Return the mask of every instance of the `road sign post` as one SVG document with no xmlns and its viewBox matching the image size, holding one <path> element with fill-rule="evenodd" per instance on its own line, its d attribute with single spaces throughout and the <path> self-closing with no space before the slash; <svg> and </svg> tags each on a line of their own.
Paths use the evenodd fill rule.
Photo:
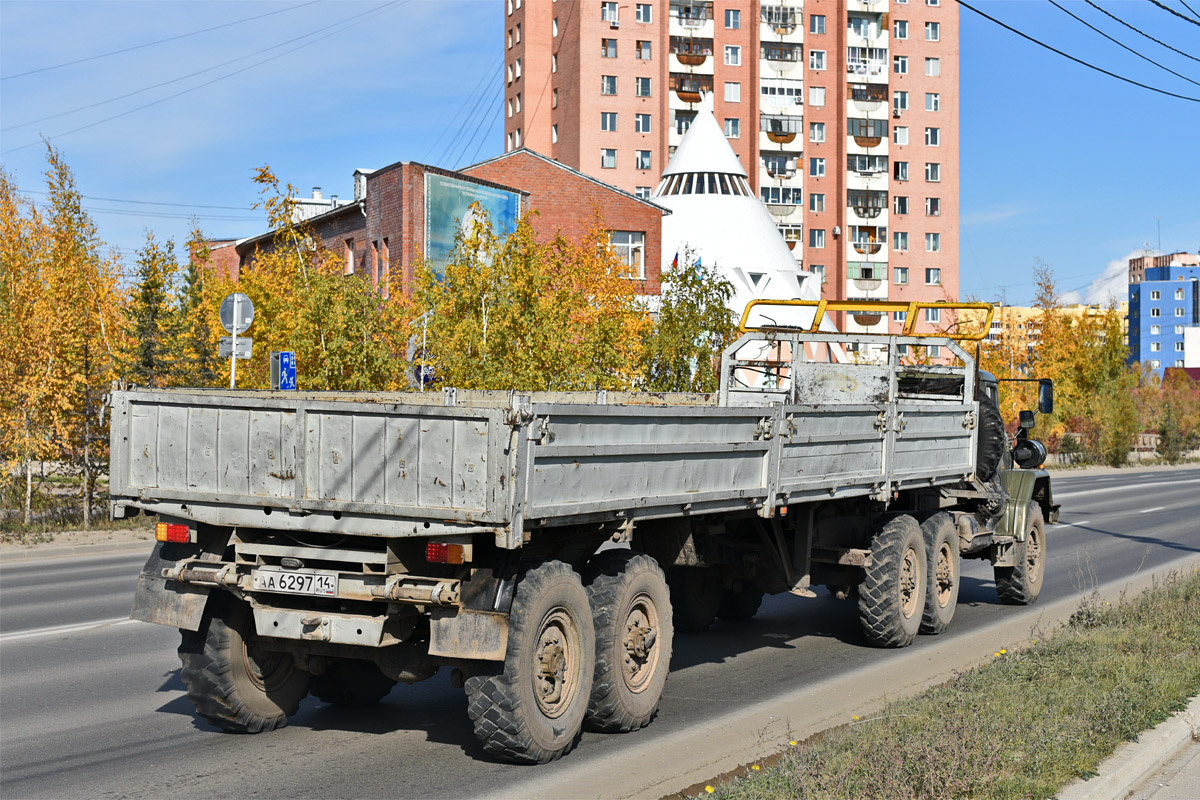
<svg viewBox="0 0 1200 800">
<path fill-rule="evenodd" d="M 297 390 L 295 353 L 288 351 L 273 351 L 270 355 L 271 390 Z"/>
<path fill-rule="evenodd" d="M 228 295 L 223 301 L 220 308 L 220 318 L 223 326 L 231 334 L 229 346 L 230 368 L 230 389 L 236 389 L 236 363 L 238 358 L 250 358 L 250 346 L 238 347 L 238 334 L 247 331 L 254 321 L 254 305 L 248 296 L 240 292 L 235 292 Z M 221 357 L 225 355 L 224 346 L 222 346 Z M 244 351 L 245 355 L 240 354 Z"/>
</svg>

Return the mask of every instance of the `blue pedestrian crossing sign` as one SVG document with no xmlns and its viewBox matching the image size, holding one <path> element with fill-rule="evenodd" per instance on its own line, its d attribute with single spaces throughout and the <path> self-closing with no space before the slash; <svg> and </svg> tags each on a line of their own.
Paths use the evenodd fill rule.
<svg viewBox="0 0 1200 800">
<path fill-rule="evenodd" d="M 271 389 L 276 390 L 297 390 L 296 373 L 296 361 L 294 352 L 286 351 L 273 351 L 270 355 Z"/>
</svg>

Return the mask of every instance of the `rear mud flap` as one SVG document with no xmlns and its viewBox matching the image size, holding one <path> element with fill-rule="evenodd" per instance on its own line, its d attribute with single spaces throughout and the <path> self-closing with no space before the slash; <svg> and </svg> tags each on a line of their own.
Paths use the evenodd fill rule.
<svg viewBox="0 0 1200 800">
<path fill-rule="evenodd" d="M 150 555 L 139 577 L 130 614 L 131 619 L 174 627 L 185 630 L 194 631 L 199 629 L 211 588 L 181 583 L 161 577 L 162 569 L 174 566 L 177 560 L 164 557 L 163 550 L 166 543 L 158 542 Z"/>
</svg>

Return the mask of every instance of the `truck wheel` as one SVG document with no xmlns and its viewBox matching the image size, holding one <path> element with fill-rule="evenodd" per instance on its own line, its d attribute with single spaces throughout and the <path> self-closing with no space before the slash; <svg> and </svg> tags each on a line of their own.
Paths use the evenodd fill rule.
<svg viewBox="0 0 1200 800">
<path fill-rule="evenodd" d="M 486 673 L 471 675 L 465 682 L 469 712 L 476 736 L 490 755 L 516 763 L 545 763 L 557 759 L 570 750 L 578 740 L 587 708 L 595 670 L 595 641 L 592 612 L 578 574 L 562 561 L 548 561 L 526 572 L 517 586 L 508 619 L 507 652 L 502 668 L 494 667 Z"/>
<path fill-rule="evenodd" d="M 764 595 L 763 591 L 748 581 L 742 581 L 740 585 L 726 590 L 723 594 L 718 608 L 717 615 L 720 619 L 728 621 L 745 621 L 753 618 L 760 608 Z"/>
<path fill-rule="evenodd" d="M 898 516 L 888 521 L 871 542 L 871 563 L 864 571 L 864 579 L 859 588 L 859 612 L 861 627 L 868 640 L 875 646 L 893 648 L 911 645 L 919 630 L 924 609 L 928 572 L 925 547 L 920 526 L 911 516 Z"/>
<path fill-rule="evenodd" d="M 389 694 L 397 682 L 382 673 L 376 663 L 355 659 L 338 659 L 328 665 L 324 673 L 313 676 L 310 690 L 312 695 L 324 703 L 341 706 L 362 707 L 373 705 Z"/>
<path fill-rule="evenodd" d="M 976 477 L 985 484 L 995 476 L 1004 453 L 1007 449 L 1007 438 L 1002 417 L 998 407 L 993 400 L 982 395 L 977 395 L 979 402 L 979 427 L 977 438 Z"/>
<path fill-rule="evenodd" d="M 714 570 L 708 568 L 677 566 L 669 568 L 667 580 L 670 590 L 671 604 L 674 610 L 674 626 L 678 631 L 699 632 L 708 629 L 715 619 L 722 597 L 722 590 L 719 579 Z"/>
<path fill-rule="evenodd" d="M 632 731 L 647 725 L 656 713 L 668 674 L 673 642 L 672 606 L 665 578 L 656 561 L 650 556 L 626 550 L 610 550 L 599 555 L 588 567 L 588 592 L 596 635 L 596 660 L 595 675 L 585 723 L 590 730 L 613 733 Z"/>
<path fill-rule="evenodd" d="M 187 695 L 195 705 L 199 715 L 217 727 L 233 732 L 258 733 L 283 727 L 307 694 L 311 675 L 299 668 L 290 654 L 266 650 L 257 639 L 248 605 L 231 597 L 218 596 L 211 599 L 199 631 L 183 631 L 178 653 L 182 663 L 181 677 L 187 688 Z"/>
<path fill-rule="evenodd" d="M 1000 600 L 1005 604 L 1026 605 L 1034 603 L 1040 594 L 1044 578 L 1046 551 L 1042 510 L 1038 504 L 1031 503 L 1028 515 L 1026 541 L 1014 544 L 1016 565 L 1012 567 L 994 567 L 995 583 Z"/>
<path fill-rule="evenodd" d="M 958 534 L 950 514 L 942 512 L 934 515 L 921 524 L 921 528 L 925 544 L 929 571 L 926 602 L 920 628 L 920 633 L 939 634 L 947 629 L 954 615 L 959 592 L 960 576 L 960 566 Z"/>
</svg>

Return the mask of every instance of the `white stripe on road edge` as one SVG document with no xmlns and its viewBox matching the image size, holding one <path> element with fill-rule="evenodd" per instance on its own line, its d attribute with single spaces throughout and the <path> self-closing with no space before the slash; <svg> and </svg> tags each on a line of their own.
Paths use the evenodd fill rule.
<svg viewBox="0 0 1200 800">
<path fill-rule="evenodd" d="M 1067 497 L 1076 497 L 1100 493 L 1109 493 L 1126 490 L 1138 490 L 1150 487 L 1161 486 L 1178 486 L 1188 484 L 1200 483 L 1200 478 L 1196 479 L 1187 479 L 1175 481 L 1157 481 L 1142 483 L 1130 483 L 1120 487 L 1109 487 L 1074 492 L 1054 492 L 1054 498 Z"/>
<path fill-rule="evenodd" d="M 1089 524 L 1090 521 L 1086 520 L 1082 521 L 1068 523 L 1057 523 L 1056 527 L 1060 528 L 1071 527 L 1080 527 Z"/>
<path fill-rule="evenodd" d="M 1149 513 L 1164 510 L 1168 507 L 1164 506 L 1159 507 L 1150 508 L 1141 510 L 1137 513 Z"/>
<path fill-rule="evenodd" d="M 18 640 L 48 636 L 63 635 L 81 632 L 104 626 L 118 625 L 135 622 L 127 617 L 120 617 L 92 622 L 43 628 L 0 634 L 0 642 L 9 642 Z"/>
</svg>

